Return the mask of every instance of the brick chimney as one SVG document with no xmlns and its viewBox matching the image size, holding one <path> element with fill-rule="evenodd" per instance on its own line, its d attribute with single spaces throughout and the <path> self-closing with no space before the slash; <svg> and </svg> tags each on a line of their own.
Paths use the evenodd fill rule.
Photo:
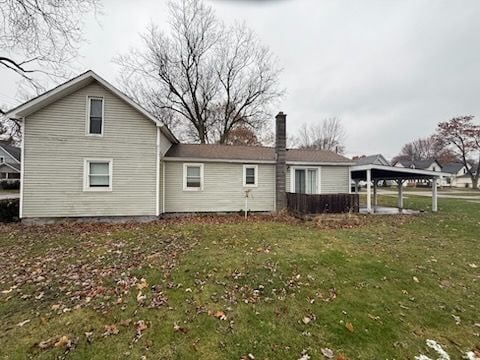
<svg viewBox="0 0 480 360">
<path fill-rule="evenodd" d="M 287 207 L 286 198 L 286 114 L 283 114 L 283 112 L 279 112 L 275 117 L 276 121 L 275 144 L 276 166 L 275 172 L 276 196 L 276 210 L 277 212 L 281 211 Z"/>
</svg>

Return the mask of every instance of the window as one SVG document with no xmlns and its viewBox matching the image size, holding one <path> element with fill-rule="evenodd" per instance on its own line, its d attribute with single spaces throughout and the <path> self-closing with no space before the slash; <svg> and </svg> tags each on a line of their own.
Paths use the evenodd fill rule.
<svg viewBox="0 0 480 360">
<path fill-rule="evenodd" d="M 203 190 L 203 164 L 189 164 L 185 163 L 183 171 L 184 172 L 183 185 L 183 191 L 199 191 Z"/>
<path fill-rule="evenodd" d="M 291 170 L 293 175 L 291 180 L 292 182 L 292 191 L 296 193 L 315 194 L 319 193 L 318 178 L 318 168 L 292 168 Z"/>
<path fill-rule="evenodd" d="M 258 173 L 258 169 L 257 165 L 244 165 L 243 168 L 243 186 L 246 187 L 256 187 L 257 185 Z"/>
<path fill-rule="evenodd" d="M 88 135 L 92 135 L 101 136 L 103 135 L 103 127 L 104 109 L 103 98 L 95 97 L 88 97 Z"/>
<path fill-rule="evenodd" d="M 5 160 L 4 156 L 0 156 L 0 164 L 2 164 L 6 161 Z"/>
<path fill-rule="evenodd" d="M 84 191 L 112 191 L 112 159 L 86 159 L 84 166 Z"/>
</svg>

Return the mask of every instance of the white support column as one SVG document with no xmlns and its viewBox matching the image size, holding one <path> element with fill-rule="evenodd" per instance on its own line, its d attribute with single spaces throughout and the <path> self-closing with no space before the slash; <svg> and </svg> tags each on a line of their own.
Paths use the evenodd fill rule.
<svg viewBox="0 0 480 360">
<path fill-rule="evenodd" d="M 367 191 L 367 212 L 370 213 L 372 212 L 372 207 L 371 188 L 371 169 L 367 169 L 366 172 Z"/>
<path fill-rule="evenodd" d="M 437 212 L 438 208 L 437 195 L 437 178 L 433 178 L 432 183 L 432 212 Z"/>
<path fill-rule="evenodd" d="M 403 201 L 403 181 L 405 180 L 397 180 L 398 192 L 397 202 L 397 206 L 399 209 L 403 209 L 404 206 Z"/>
<path fill-rule="evenodd" d="M 377 194 L 378 180 L 374 180 L 373 183 L 373 202 L 374 210 L 376 210 L 378 203 Z"/>
</svg>

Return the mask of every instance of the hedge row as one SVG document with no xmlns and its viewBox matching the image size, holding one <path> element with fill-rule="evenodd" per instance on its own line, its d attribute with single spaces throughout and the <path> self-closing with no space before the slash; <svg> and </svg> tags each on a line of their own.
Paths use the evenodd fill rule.
<svg viewBox="0 0 480 360">
<path fill-rule="evenodd" d="M 5 200 L 0 200 L 0 222 L 14 222 L 19 220 L 19 199 L 3 199 Z"/>
</svg>

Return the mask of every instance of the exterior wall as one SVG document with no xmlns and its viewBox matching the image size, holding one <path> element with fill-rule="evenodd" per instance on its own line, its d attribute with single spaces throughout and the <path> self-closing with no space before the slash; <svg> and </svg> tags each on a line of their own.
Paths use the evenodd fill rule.
<svg viewBox="0 0 480 360">
<path fill-rule="evenodd" d="M 25 122 L 24 149 L 23 217 L 71 217 L 94 216 L 149 216 L 156 214 L 156 151 L 157 133 L 155 124 L 126 103 L 97 83 L 93 83 L 63 98 L 27 117 Z M 83 192 L 84 158 L 100 158 L 113 159 L 112 192 Z M 104 137 L 85 136 L 87 109 L 87 96 L 104 96 Z"/>
<path fill-rule="evenodd" d="M 172 144 L 164 134 L 160 132 L 160 153 L 162 157 L 167 151 L 168 151 Z"/>
<path fill-rule="evenodd" d="M 350 186 L 349 182 L 350 176 L 350 170 L 349 166 L 305 166 L 311 168 L 320 168 L 320 193 L 350 193 Z M 291 183 L 291 166 L 288 166 L 287 169 L 286 186 L 287 192 L 292 192 Z"/>
<path fill-rule="evenodd" d="M 204 176 L 203 191 L 183 191 L 183 162 L 167 162 L 165 164 L 165 212 L 233 212 L 245 209 L 245 203 L 243 181 L 243 163 L 222 163 L 204 162 Z M 250 188 L 252 196 L 248 200 L 248 209 L 252 211 L 273 211 L 275 199 L 275 166 L 268 164 L 258 164 L 258 186 Z"/>
</svg>

